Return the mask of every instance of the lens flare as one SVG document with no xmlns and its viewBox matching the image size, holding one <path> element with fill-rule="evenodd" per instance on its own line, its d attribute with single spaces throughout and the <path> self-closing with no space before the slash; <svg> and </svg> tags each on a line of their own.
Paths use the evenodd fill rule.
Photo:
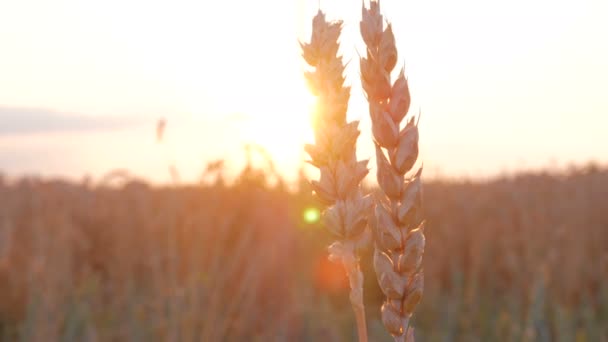
<svg viewBox="0 0 608 342">
<path fill-rule="evenodd" d="M 317 223 L 320 219 L 320 213 L 319 209 L 313 207 L 309 207 L 304 210 L 303 214 L 303 218 L 306 223 L 311 224 Z"/>
</svg>

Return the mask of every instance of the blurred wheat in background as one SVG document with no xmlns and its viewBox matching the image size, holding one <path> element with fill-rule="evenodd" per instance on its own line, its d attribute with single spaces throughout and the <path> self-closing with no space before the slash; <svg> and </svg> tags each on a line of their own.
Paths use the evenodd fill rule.
<svg viewBox="0 0 608 342">
<path fill-rule="evenodd" d="M 0 182 L 0 332 L 4 341 L 205 340 L 337 341 L 354 339 L 356 326 L 345 291 L 350 287 L 341 266 L 328 262 L 325 248 L 331 239 L 318 223 L 303 220 L 304 211 L 319 207 L 305 186 L 295 193 L 267 183 L 270 172 L 255 168 L 243 173 L 234 184 L 211 183 L 176 187 L 153 187 L 134 180 L 115 180 L 113 185 L 78 183 L 28 178 Z M 482 183 L 443 181 L 425 182 L 426 219 L 429 226 L 424 262 L 426 292 L 413 317 L 417 341 L 471 340 L 522 341 L 605 341 L 608 333 L 608 212 L 605 200 L 608 189 L 608 170 L 587 167 L 564 174 L 526 174 Z M 380 308 L 384 297 L 373 276 L 366 277 L 364 289 L 370 340 L 387 342 L 390 338 L 380 322 Z M 373 274 L 371 253 L 363 254 L 361 268 L 365 274 Z"/>
</svg>

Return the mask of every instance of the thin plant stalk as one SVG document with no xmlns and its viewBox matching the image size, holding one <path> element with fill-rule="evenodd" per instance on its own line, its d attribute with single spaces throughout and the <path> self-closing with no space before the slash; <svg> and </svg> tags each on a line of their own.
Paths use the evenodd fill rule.
<svg viewBox="0 0 608 342">
<path fill-rule="evenodd" d="M 383 194 L 375 207 L 375 219 L 372 224 L 375 238 L 374 265 L 378 282 L 386 298 L 381 310 L 383 324 L 396 341 L 413 341 L 413 333 L 410 327 L 410 319 L 416 306 L 421 299 L 423 290 L 423 279 L 422 259 L 425 245 L 424 226 L 422 215 L 421 168 L 407 176 L 414 167 L 418 156 L 418 124 L 412 116 L 405 120 L 410 104 L 410 94 L 407 80 L 403 68 L 395 81 L 391 83 L 391 73 L 397 62 L 397 50 L 391 24 L 385 23 L 380 11 L 379 1 L 371 1 L 368 8 L 362 6 L 361 34 L 366 46 L 366 55 L 360 58 L 361 78 L 362 86 L 367 96 L 372 124 L 372 130 L 375 146 L 377 166 L 377 180 Z"/>
<path fill-rule="evenodd" d="M 310 89 L 317 98 L 317 105 L 312 124 L 315 136 L 315 143 L 304 147 L 311 158 L 310 163 L 320 169 L 320 179 L 311 181 L 312 187 L 318 198 L 326 207 L 322 215 L 322 220 L 326 228 L 336 237 L 336 241 L 328 247 L 330 260 L 342 263 L 348 276 L 350 287 L 350 300 L 355 314 L 359 341 L 367 341 L 367 333 L 363 294 L 363 274 L 360 268 L 358 251 L 371 243 L 371 233 L 367 226 L 367 218 L 371 213 L 373 202 L 370 196 L 363 196 L 360 185 L 363 178 L 368 174 L 367 161 L 356 161 L 356 142 L 359 135 L 358 121 L 346 123 L 346 115 L 351 88 L 344 86 L 344 65 L 338 53 L 339 45 L 338 41 L 342 27 L 342 22 L 327 22 L 324 13 L 319 10 L 312 23 L 312 34 L 310 42 L 301 44 L 304 59 L 314 69 L 305 73 Z"/>
</svg>

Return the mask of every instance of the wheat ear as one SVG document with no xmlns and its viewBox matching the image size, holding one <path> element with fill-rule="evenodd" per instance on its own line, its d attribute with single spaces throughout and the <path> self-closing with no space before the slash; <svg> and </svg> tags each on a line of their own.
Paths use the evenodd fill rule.
<svg viewBox="0 0 608 342">
<path fill-rule="evenodd" d="M 367 96 L 372 124 L 372 131 L 376 146 L 377 174 L 378 183 L 384 195 L 378 202 L 375 209 L 375 219 L 372 225 L 375 239 L 374 264 L 378 282 L 386 298 L 381 310 L 383 323 L 396 341 L 414 340 L 409 328 L 409 320 L 422 295 L 423 289 L 422 258 L 425 244 L 424 225 L 422 218 L 421 177 L 422 167 L 410 177 L 405 176 L 414 166 L 418 155 L 418 128 L 412 116 L 401 130 L 401 122 L 405 117 L 410 107 L 410 95 L 407 80 L 402 69 L 394 83 L 391 85 L 391 72 L 396 65 L 397 55 L 395 39 L 389 22 L 384 29 L 384 19 L 380 12 L 379 2 L 371 0 L 369 8 L 362 6 L 361 35 L 367 47 L 367 56 L 360 58 L 362 86 Z"/>
<path fill-rule="evenodd" d="M 356 161 L 356 142 L 359 135 L 358 121 L 346 123 L 346 115 L 351 88 L 344 86 L 344 65 L 338 53 L 339 44 L 338 40 L 342 29 L 342 21 L 328 22 L 320 9 L 312 23 L 312 35 L 310 43 L 301 44 L 304 59 L 315 70 L 305 73 L 310 89 L 317 98 L 317 106 L 313 120 L 315 145 L 306 145 L 305 149 L 311 157 L 310 163 L 320 169 L 320 179 L 310 182 L 318 198 L 328 207 L 323 211 L 322 219 L 325 226 L 338 239 L 328 247 L 330 260 L 343 263 L 349 279 L 350 287 L 350 299 L 356 318 L 359 341 L 367 341 L 367 333 L 363 300 L 363 274 L 359 265 L 358 251 L 371 243 L 371 233 L 367 226 L 367 218 L 373 208 L 373 202 L 370 196 L 363 196 L 360 186 L 361 181 L 369 172 L 367 166 L 368 160 Z"/>
</svg>

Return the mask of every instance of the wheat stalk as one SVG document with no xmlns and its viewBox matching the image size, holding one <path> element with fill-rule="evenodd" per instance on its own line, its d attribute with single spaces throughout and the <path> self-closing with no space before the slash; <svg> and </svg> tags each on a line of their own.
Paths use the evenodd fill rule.
<svg viewBox="0 0 608 342">
<path fill-rule="evenodd" d="M 422 295 L 423 289 L 423 281 L 422 258 L 425 244 L 424 223 L 421 218 L 421 168 L 412 176 L 406 178 L 406 174 L 414 167 L 418 154 L 418 128 L 412 116 L 400 130 L 402 121 L 408 112 L 410 104 L 410 95 L 407 80 L 402 69 L 394 83 L 391 84 L 391 72 L 397 63 L 397 51 L 394 36 L 389 22 L 384 29 L 384 19 L 380 12 L 380 3 L 372 0 L 368 9 L 362 5 L 361 35 L 367 47 L 366 57 L 360 57 L 361 77 L 362 85 L 368 100 L 376 151 L 378 183 L 384 194 L 376 205 L 373 226 L 375 239 L 374 264 L 378 282 L 386 298 L 381 310 L 383 323 L 396 341 L 413 340 L 413 335 L 409 327 L 409 320 Z"/>
<path fill-rule="evenodd" d="M 346 115 L 351 88 L 344 86 L 344 65 L 338 53 L 339 44 L 338 40 L 342 29 L 342 21 L 328 22 L 323 12 L 319 10 L 312 23 L 312 34 L 310 43 L 301 44 L 303 57 L 314 70 L 305 73 L 310 88 L 317 99 L 317 106 L 313 120 L 315 139 L 315 145 L 306 145 L 305 149 L 313 160 L 309 162 L 320 170 L 320 180 L 310 182 L 318 198 L 328 207 L 323 213 L 324 226 L 338 239 L 328 248 L 331 261 L 340 262 L 344 265 L 350 284 L 350 299 L 356 318 L 359 341 L 367 341 L 367 333 L 363 300 L 363 274 L 360 268 L 357 252 L 371 242 L 371 233 L 367 227 L 367 218 L 371 211 L 373 204 L 370 196 L 363 196 L 360 187 L 361 180 L 368 174 L 367 161 L 356 161 L 356 141 L 359 135 L 358 121 L 346 123 Z"/>
</svg>

